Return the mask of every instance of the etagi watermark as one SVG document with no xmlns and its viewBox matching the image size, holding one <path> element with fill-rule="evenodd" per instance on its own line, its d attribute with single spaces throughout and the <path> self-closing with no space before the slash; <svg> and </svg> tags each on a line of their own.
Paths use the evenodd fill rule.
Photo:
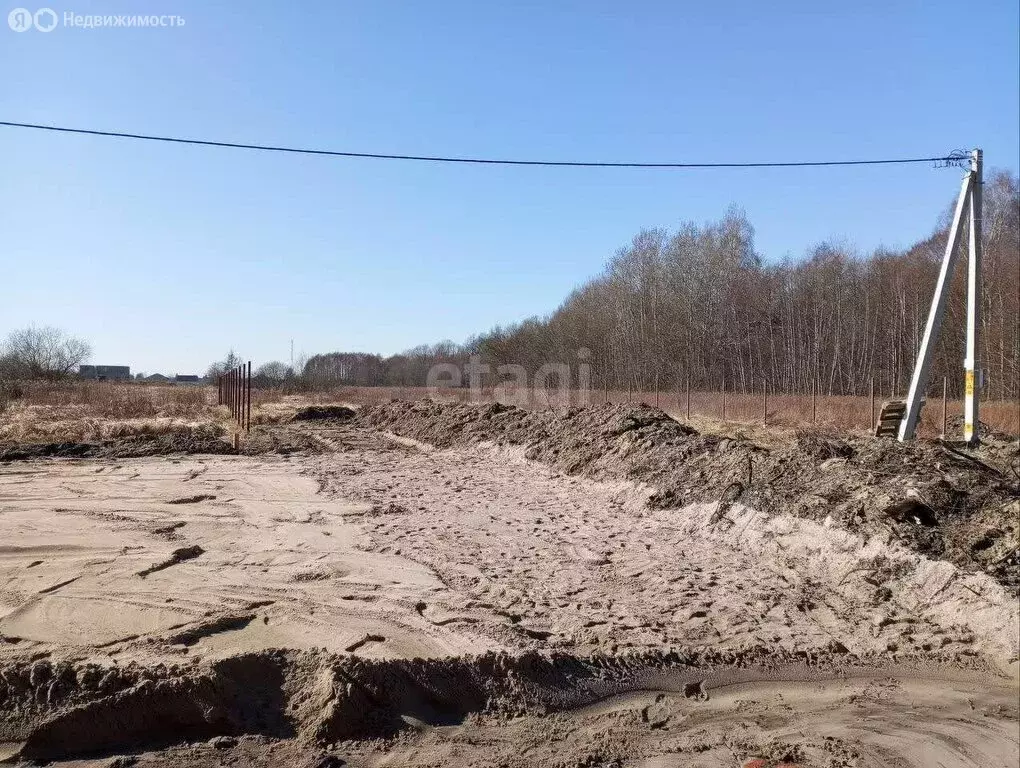
<svg viewBox="0 0 1020 768">
<path fill-rule="evenodd" d="M 432 366 L 427 373 L 426 384 L 431 396 L 441 395 L 444 390 L 463 387 L 466 374 L 471 400 L 483 400 L 486 379 L 490 382 L 490 388 L 500 401 L 522 407 L 534 404 L 558 407 L 585 406 L 591 403 L 591 351 L 581 347 L 576 354 L 578 359 L 576 381 L 570 363 L 546 363 L 539 367 L 529 385 L 529 373 L 523 365 L 505 364 L 494 367 L 481 362 L 480 356 L 472 355 L 462 371 L 461 366 L 451 363 L 441 363 Z"/>
<path fill-rule="evenodd" d="M 72 11 L 64 11 L 61 16 L 51 8 L 41 8 L 35 11 L 24 8 L 15 8 L 8 13 L 8 25 L 14 32 L 27 32 L 33 30 L 46 33 L 52 31 L 59 26 L 81 29 L 112 28 L 154 28 L 181 27 L 185 25 L 185 19 L 177 15 L 114 15 L 78 14 Z"/>
</svg>

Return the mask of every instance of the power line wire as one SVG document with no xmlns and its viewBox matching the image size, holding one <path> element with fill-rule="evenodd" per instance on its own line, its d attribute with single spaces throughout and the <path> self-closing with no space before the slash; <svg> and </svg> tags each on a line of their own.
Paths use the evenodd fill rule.
<svg viewBox="0 0 1020 768">
<path fill-rule="evenodd" d="M 0 126 L 74 134 L 213 147 L 253 150 L 271 152 L 355 158 L 470 164 L 521 166 L 674 169 L 802 167 L 881 165 L 942 162 L 956 159 L 952 155 L 934 157 L 851 160 L 763 162 L 703 162 L 695 163 L 673 162 L 595 162 L 527 160 L 412 155 L 340 151 L 218 141 L 86 129 L 5 121 L 0 121 Z"/>
</svg>

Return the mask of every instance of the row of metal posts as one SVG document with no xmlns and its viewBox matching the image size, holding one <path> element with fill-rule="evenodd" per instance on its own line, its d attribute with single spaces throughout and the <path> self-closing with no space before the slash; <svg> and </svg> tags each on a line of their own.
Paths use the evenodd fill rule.
<svg viewBox="0 0 1020 768">
<path fill-rule="evenodd" d="M 218 386 L 218 405 L 228 405 L 232 416 L 240 428 L 250 432 L 251 420 L 251 362 L 249 361 L 220 375 L 217 380 Z"/>
<path fill-rule="evenodd" d="M 941 437 L 945 439 L 947 424 L 947 378 L 943 378 L 942 405 L 942 424 Z M 874 426 L 876 415 L 876 394 L 874 376 L 870 381 L 870 425 Z M 762 396 L 762 424 L 768 426 L 768 385 L 763 381 Z M 689 376 L 686 381 L 685 396 L 683 405 L 688 421 L 691 416 L 691 384 Z M 811 391 L 811 424 L 817 423 L 817 384 L 813 383 Z M 726 407 L 726 398 L 727 392 L 724 379 L 721 393 L 722 399 L 722 421 L 727 419 Z M 659 408 L 659 393 L 658 374 L 655 378 L 654 400 L 655 406 Z M 609 402 L 608 377 L 605 382 L 605 403 Z M 629 382 L 628 389 L 628 402 L 632 401 L 633 385 Z M 678 406 L 681 406 L 679 391 L 677 394 Z"/>
</svg>

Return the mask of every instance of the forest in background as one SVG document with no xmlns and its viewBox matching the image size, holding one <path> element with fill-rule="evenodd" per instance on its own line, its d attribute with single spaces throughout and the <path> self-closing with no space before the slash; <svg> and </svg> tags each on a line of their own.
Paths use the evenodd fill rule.
<svg viewBox="0 0 1020 768">
<path fill-rule="evenodd" d="M 766 260 L 755 248 L 753 227 L 742 211 L 732 207 L 720 221 L 703 225 L 687 222 L 673 232 L 662 229 L 643 230 L 608 262 L 602 273 L 577 288 L 548 316 L 494 328 L 459 345 L 449 341 L 417 347 L 390 357 L 354 352 L 318 353 L 307 360 L 299 377 L 312 386 L 424 386 L 429 368 L 438 363 L 465 364 L 473 354 L 489 365 L 518 364 L 533 374 L 544 363 L 577 363 L 579 349 L 589 349 L 593 387 L 618 390 L 691 387 L 740 392 L 769 391 L 793 394 L 866 395 L 873 379 L 881 395 L 906 393 L 947 239 L 951 210 L 944 213 L 931 236 L 904 251 L 878 250 L 864 255 L 836 241 L 817 244 L 801 259 Z M 1004 399 L 1020 397 L 1020 185 L 1015 175 L 997 171 L 984 183 L 983 274 L 981 302 L 982 366 L 987 375 L 985 398 Z M 962 393 L 966 305 L 966 240 L 964 236 L 932 374 L 933 385 L 948 375 L 951 397 Z M 499 383 L 494 372 L 482 382 L 485 387 Z"/>
</svg>

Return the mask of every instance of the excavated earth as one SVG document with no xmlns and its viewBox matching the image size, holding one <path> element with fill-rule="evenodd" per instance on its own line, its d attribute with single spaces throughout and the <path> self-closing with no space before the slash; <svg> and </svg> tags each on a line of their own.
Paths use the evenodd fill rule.
<svg viewBox="0 0 1020 768">
<path fill-rule="evenodd" d="M 0 447 L 0 761 L 71 766 L 635 766 L 1014 766 L 1020 758 L 1020 617 L 1016 601 L 1018 492 L 1008 443 L 991 441 L 977 453 L 935 443 L 907 444 L 806 433 L 776 446 L 701 434 L 650 407 L 601 406 L 555 414 L 513 408 L 396 402 L 359 411 L 321 407 L 285 425 L 257 427 L 236 456 L 226 441 L 146 438 L 83 445 Z"/>
<path fill-rule="evenodd" d="M 606 405 L 573 409 L 562 415 L 547 411 L 532 412 L 499 404 L 484 406 L 427 402 L 393 402 L 363 411 L 361 423 L 441 447 L 465 446 L 481 442 L 526 446 L 525 457 L 549 464 L 569 475 L 578 474 L 602 480 L 634 479 L 655 489 L 648 504 L 671 509 L 696 501 L 729 503 L 738 500 L 764 513 L 783 513 L 819 521 L 828 520 L 846 530 L 864 535 L 887 534 L 929 557 L 948 560 L 966 569 L 982 569 L 1015 591 L 1020 585 L 1020 458 L 1015 437 L 989 434 L 981 451 L 975 454 L 950 443 L 919 441 L 910 443 L 801 431 L 794 443 L 771 448 L 749 440 L 701 434 L 653 407 Z"/>
</svg>

